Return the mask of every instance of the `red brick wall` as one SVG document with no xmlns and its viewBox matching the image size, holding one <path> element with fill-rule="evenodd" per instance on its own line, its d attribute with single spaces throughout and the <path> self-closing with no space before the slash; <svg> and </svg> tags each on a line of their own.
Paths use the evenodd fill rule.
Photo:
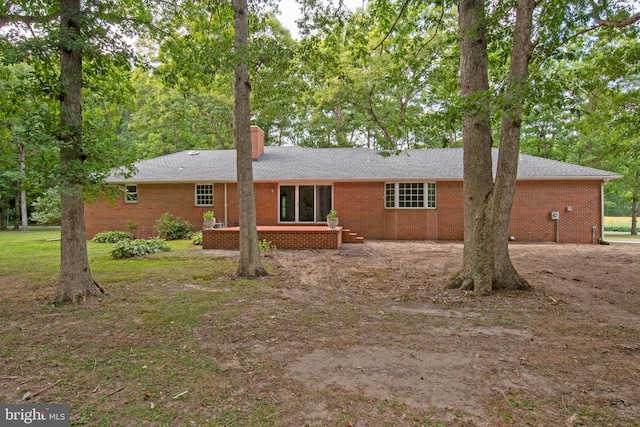
<svg viewBox="0 0 640 427">
<path fill-rule="evenodd" d="M 85 204 L 85 221 L 88 239 L 91 239 L 97 232 L 116 230 L 127 231 L 126 224 L 130 220 L 139 224 L 137 231 L 138 237 L 150 237 L 154 235 L 154 228 L 156 220 L 164 213 L 168 212 L 192 223 L 195 231 L 201 229 L 203 221 L 203 213 L 210 210 L 214 211 L 218 222 L 223 221 L 224 203 L 224 184 L 214 184 L 214 207 L 199 207 L 195 206 L 195 184 L 138 184 L 138 203 L 125 203 L 122 196 L 110 202 L 104 198 L 94 203 Z"/>
<path fill-rule="evenodd" d="M 558 180 L 554 181 L 521 181 L 517 183 L 510 224 L 510 233 L 517 241 L 532 242 L 555 242 L 555 222 L 550 219 L 550 211 L 560 211 L 559 230 L 560 243 L 591 243 L 592 233 L 592 226 L 597 226 L 596 241 L 601 231 L 601 212 L 600 191 L 601 181 L 573 181 Z M 464 228 L 463 219 L 463 182 L 437 182 L 437 197 L 439 232 L 437 237 L 441 240 L 462 240 Z M 567 212 L 566 207 L 571 206 L 571 212 Z"/>
<path fill-rule="evenodd" d="M 407 240 L 436 240 L 438 233 L 438 218 L 436 209 L 386 209 L 384 206 L 385 182 L 372 182 L 370 183 L 334 183 L 333 189 L 334 207 L 337 211 L 341 226 L 352 230 L 365 238 L 376 239 Z"/>
<path fill-rule="evenodd" d="M 320 231 L 316 230 L 310 231 L 304 226 L 297 227 L 287 226 L 283 226 L 280 230 L 276 229 L 272 230 L 258 230 L 258 240 L 266 240 L 273 244 L 279 249 L 294 249 L 298 250 L 309 249 L 337 249 L 342 244 L 342 232 L 340 228 L 333 230 L 328 229 Z M 224 228 L 209 230 L 203 230 L 203 249 L 222 249 L 237 250 L 239 247 L 239 231 L 237 227 L 232 228 Z M 292 230 L 292 228 L 297 228 L 300 230 Z"/>
<path fill-rule="evenodd" d="M 555 221 L 550 219 L 550 211 L 558 211 L 561 216 L 558 222 L 559 230 L 559 242 L 564 243 L 591 243 L 592 235 L 592 226 L 596 226 L 596 243 L 601 231 L 601 206 L 600 195 L 601 181 L 559 181 L 518 181 L 511 217 L 510 232 L 518 241 L 543 241 L 554 242 L 556 237 L 555 228 Z M 567 211 L 567 206 L 571 206 L 571 212 Z"/>
<path fill-rule="evenodd" d="M 438 214 L 438 222 L 439 226 L 438 235 L 438 240 L 463 240 L 464 227 L 463 216 L 464 212 L 463 199 L 463 183 L 459 181 L 449 181 L 445 182 L 438 182 L 436 186 L 436 202 Z"/>
<path fill-rule="evenodd" d="M 463 240 L 463 215 L 462 182 L 438 182 L 436 190 L 436 209 L 384 209 L 384 182 L 350 183 L 333 183 L 333 204 L 338 213 L 341 225 L 368 239 Z M 602 227 L 600 213 L 600 181 L 559 181 L 518 181 L 511 220 L 510 234 L 514 235 L 517 241 L 555 241 L 555 222 L 548 217 L 551 211 L 560 211 L 559 229 L 560 242 L 573 243 L 591 243 L 591 226 L 597 226 L 596 240 Z M 127 219 L 140 223 L 138 231 L 140 237 L 152 236 L 154 223 L 165 212 L 169 212 L 193 223 L 196 229 L 200 229 L 202 224 L 202 213 L 213 208 L 195 207 L 194 194 L 194 184 L 138 184 L 138 204 L 125 204 L 121 196 L 112 207 L 103 200 L 84 206 L 88 237 L 92 238 L 96 232 L 107 230 L 126 230 Z M 277 183 L 258 183 L 255 187 L 257 225 L 278 225 L 278 197 L 279 191 Z M 238 224 L 237 189 L 236 184 L 227 184 L 227 225 L 233 226 Z M 214 184 L 214 209 L 218 222 L 225 221 L 224 184 Z M 566 211 L 567 206 L 571 206 L 571 212 Z"/>
</svg>

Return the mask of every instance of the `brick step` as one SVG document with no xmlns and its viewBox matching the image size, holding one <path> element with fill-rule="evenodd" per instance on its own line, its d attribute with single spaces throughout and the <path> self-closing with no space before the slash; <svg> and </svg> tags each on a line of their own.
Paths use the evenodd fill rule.
<svg viewBox="0 0 640 427">
<path fill-rule="evenodd" d="M 352 232 L 348 229 L 343 229 L 342 232 L 342 239 L 343 243 L 364 243 L 364 237 L 358 236 L 358 234 L 354 232 Z"/>
</svg>

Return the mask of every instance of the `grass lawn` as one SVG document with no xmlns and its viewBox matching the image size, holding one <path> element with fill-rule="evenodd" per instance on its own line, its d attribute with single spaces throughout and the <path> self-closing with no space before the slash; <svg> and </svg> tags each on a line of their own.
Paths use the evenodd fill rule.
<svg viewBox="0 0 640 427">
<path fill-rule="evenodd" d="M 108 255 L 113 245 L 87 242 L 93 278 L 106 289 L 107 295 L 100 301 L 90 301 L 84 304 L 55 307 L 50 304 L 59 271 L 60 243 L 60 230 L 54 230 L 0 233 L 0 322 L 3 326 L 0 335 L 1 374 L 11 382 L 11 390 L 21 396 L 36 393 L 55 383 L 47 392 L 46 401 L 71 404 L 72 425 L 129 425 L 131 420 L 148 421 L 155 425 L 232 425 L 240 409 L 228 401 L 229 391 L 240 386 L 238 376 L 233 373 L 221 376 L 219 366 L 201 349 L 194 332 L 205 313 L 214 312 L 232 297 L 257 294 L 269 281 L 234 281 L 236 265 L 227 258 L 213 258 L 187 241 L 168 242 L 172 251 L 139 259 L 113 260 Z M 269 425 L 268 418 L 274 409 L 264 402 L 256 401 L 243 404 L 243 425 Z M 215 407 L 215 417 L 201 414 L 202 405 Z M 4 392 L 0 392 L 0 403 L 17 403 Z"/>
<path fill-rule="evenodd" d="M 604 216 L 604 225 L 605 231 L 630 231 L 631 225 L 631 217 L 612 217 Z"/>
</svg>

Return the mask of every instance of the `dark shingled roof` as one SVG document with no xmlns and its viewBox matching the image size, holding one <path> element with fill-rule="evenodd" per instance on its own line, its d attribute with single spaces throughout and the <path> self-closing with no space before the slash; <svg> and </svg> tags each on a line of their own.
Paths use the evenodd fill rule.
<svg viewBox="0 0 640 427">
<path fill-rule="evenodd" d="M 255 182 L 292 181 L 310 180 L 317 181 L 378 181 L 419 180 L 428 181 L 463 180 L 463 148 L 408 150 L 397 155 L 383 156 L 378 152 L 364 148 L 328 148 L 316 149 L 293 146 L 276 147 L 266 146 L 263 155 L 253 163 L 253 174 Z M 203 151 L 184 151 L 135 163 L 138 171 L 128 179 L 113 175 L 107 180 L 112 183 L 211 182 L 236 182 L 236 150 L 207 150 Z M 612 172 L 521 154 L 519 162 L 518 180 L 529 180 L 574 179 L 579 180 L 608 180 L 622 177 Z M 493 149 L 494 171 L 498 151 Z"/>
</svg>

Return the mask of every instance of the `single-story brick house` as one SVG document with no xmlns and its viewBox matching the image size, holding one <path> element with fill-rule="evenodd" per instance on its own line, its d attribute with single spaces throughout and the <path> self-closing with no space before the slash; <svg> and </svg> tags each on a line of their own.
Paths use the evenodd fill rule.
<svg viewBox="0 0 640 427">
<path fill-rule="evenodd" d="M 369 239 L 414 240 L 463 240 L 463 150 L 458 148 L 409 150 L 398 155 L 385 156 L 367 148 L 332 148 L 314 149 L 295 146 L 265 147 L 263 131 L 253 126 L 252 133 L 257 226 L 326 226 L 325 214 L 331 209 L 337 210 L 341 226 Z M 141 237 L 153 235 L 154 222 L 164 213 L 169 212 L 200 227 L 203 213 L 213 209 L 218 221 L 229 228 L 238 224 L 235 150 L 210 150 L 206 151 L 185 151 L 139 162 L 136 173 L 128 179 L 112 175 L 107 182 L 123 185 L 123 196 L 114 202 L 104 199 L 85 205 L 85 219 L 88 238 L 103 230 L 126 230 L 127 221 L 139 223 L 137 232 Z M 605 182 L 621 177 L 615 173 L 521 154 L 509 233 L 518 241 L 531 242 L 596 243 L 603 235 L 603 187 Z M 494 149 L 494 164 L 498 153 Z"/>
</svg>

